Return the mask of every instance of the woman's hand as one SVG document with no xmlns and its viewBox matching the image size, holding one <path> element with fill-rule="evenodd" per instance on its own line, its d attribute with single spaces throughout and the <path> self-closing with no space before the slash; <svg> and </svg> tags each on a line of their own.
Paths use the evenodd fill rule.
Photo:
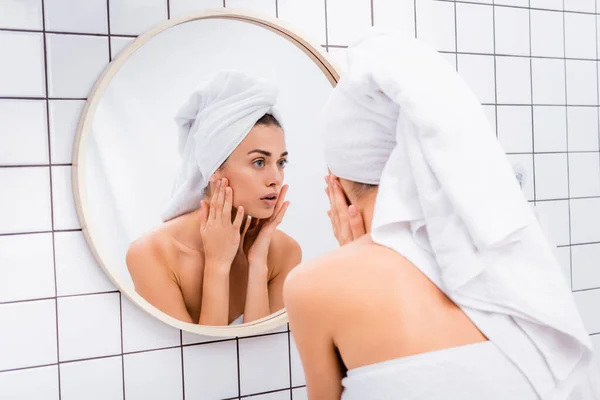
<svg viewBox="0 0 600 400">
<path fill-rule="evenodd" d="M 205 257 L 205 262 L 206 266 L 216 267 L 229 270 L 239 248 L 240 240 L 240 228 L 242 223 L 244 212 L 243 207 L 239 207 L 235 216 L 235 220 L 232 222 L 231 217 L 233 197 L 232 189 L 228 187 L 226 178 L 215 181 L 211 181 L 211 189 L 212 197 L 209 205 L 207 201 L 202 200 L 201 205 L 201 218 L 200 229 Z"/>
<path fill-rule="evenodd" d="M 267 267 L 267 260 L 268 252 L 272 236 L 278 226 L 282 221 L 290 202 L 284 200 L 289 186 L 284 185 L 281 190 L 273 213 L 270 218 L 261 220 L 254 218 L 251 220 L 244 239 L 244 242 L 248 244 L 244 249 L 246 251 L 247 257 L 250 267 L 255 266 L 260 266 Z"/>
<path fill-rule="evenodd" d="M 356 206 L 352 205 L 349 206 L 344 195 L 341 185 L 335 176 L 330 175 L 324 178 L 327 184 L 326 191 L 330 204 L 330 209 L 327 213 L 330 219 L 336 239 L 341 246 L 351 242 L 362 236 L 366 233 L 364 222 Z"/>
</svg>

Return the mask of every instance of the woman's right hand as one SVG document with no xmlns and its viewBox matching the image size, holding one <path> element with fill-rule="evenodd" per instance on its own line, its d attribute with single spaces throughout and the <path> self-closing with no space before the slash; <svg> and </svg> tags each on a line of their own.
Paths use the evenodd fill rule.
<svg viewBox="0 0 600 400">
<path fill-rule="evenodd" d="M 233 197 L 232 188 L 227 186 L 228 181 L 224 178 L 215 181 L 211 181 L 211 199 L 210 204 L 204 200 L 201 201 L 201 216 L 200 229 L 205 257 L 205 265 L 210 268 L 218 268 L 228 272 L 239 248 L 240 240 L 240 228 L 242 223 L 244 212 L 243 207 L 239 207 L 235 216 L 233 223 L 231 219 Z"/>
<path fill-rule="evenodd" d="M 346 201 L 341 185 L 335 176 L 330 175 L 325 178 L 327 185 L 326 192 L 328 196 L 330 204 L 330 209 L 327 213 L 330 219 L 334 234 L 340 246 L 347 244 L 366 234 L 364 222 L 361 215 L 355 205 L 349 205 Z"/>
</svg>

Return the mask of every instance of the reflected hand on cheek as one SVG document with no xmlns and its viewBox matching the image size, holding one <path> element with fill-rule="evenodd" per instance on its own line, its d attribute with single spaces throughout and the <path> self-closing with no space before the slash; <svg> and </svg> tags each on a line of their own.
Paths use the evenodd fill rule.
<svg viewBox="0 0 600 400">
<path fill-rule="evenodd" d="M 349 205 L 347 199 L 339 181 L 336 176 L 330 175 L 325 178 L 327 185 L 325 190 L 329 200 L 330 206 L 328 213 L 335 236 L 340 246 L 342 246 L 353 241 L 362 236 L 366 233 L 365 225 L 360 213 L 355 205 Z"/>
</svg>

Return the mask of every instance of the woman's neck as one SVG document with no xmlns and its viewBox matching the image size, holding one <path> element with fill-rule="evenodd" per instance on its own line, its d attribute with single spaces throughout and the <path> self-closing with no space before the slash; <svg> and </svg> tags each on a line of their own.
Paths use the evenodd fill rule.
<svg viewBox="0 0 600 400">
<path fill-rule="evenodd" d="M 359 211 L 363 220 L 365 227 L 366 233 L 370 233 L 373 218 L 375 202 L 377 194 L 377 190 L 374 190 L 366 194 L 355 204 Z"/>
</svg>

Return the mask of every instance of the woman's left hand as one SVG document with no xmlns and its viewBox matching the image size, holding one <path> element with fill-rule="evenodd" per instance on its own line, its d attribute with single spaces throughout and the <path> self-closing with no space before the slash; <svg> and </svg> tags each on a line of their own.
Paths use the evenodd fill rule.
<svg viewBox="0 0 600 400">
<path fill-rule="evenodd" d="M 285 214 L 290 203 L 289 201 L 284 201 L 288 189 L 288 185 L 284 185 L 281 190 L 271 218 L 259 220 L 253 217 L 244 238 L 244 242 L 250 244 L 248 249 L 244 248 L 246 252 L 248 261 L 250 267 L 260 265 L 266 267 L 268 252 L 272 236 L 278 226 L 282 221 Z"/>
</svg>

